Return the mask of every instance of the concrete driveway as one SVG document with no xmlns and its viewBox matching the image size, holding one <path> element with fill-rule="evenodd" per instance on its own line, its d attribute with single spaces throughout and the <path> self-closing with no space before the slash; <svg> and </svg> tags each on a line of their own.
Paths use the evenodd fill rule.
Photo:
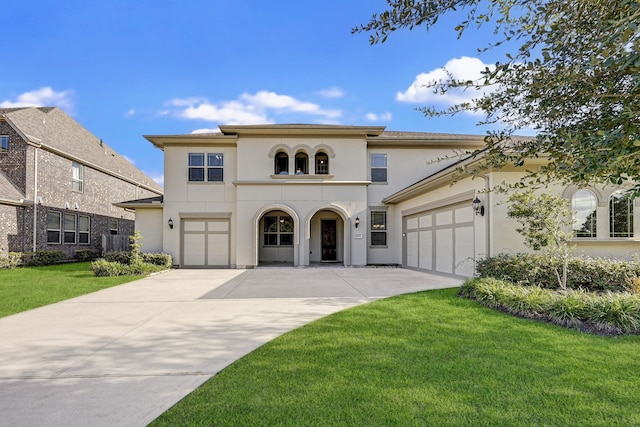
<svg viewBox="0 0 640 427">
<path fill-rule="evenodd" d="M 253 270 L 175 270 L 37 309 L 0 319 L 0 426 L 145 426 L 189 393 L 229 364 L 279 335 L 322 317 L 349 307 L 393 295 L 431 289 L 460 286 L 460 280 L 395 268 L 260 268 Z"/>
</svg>

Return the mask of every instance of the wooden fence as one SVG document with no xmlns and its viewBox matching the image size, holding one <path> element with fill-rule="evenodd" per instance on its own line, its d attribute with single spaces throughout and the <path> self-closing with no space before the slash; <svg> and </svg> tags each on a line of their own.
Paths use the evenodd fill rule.
<svg viewBox="0 0 640 427">
<path fill-rule="evenodd" d="M 126 235 L 106 235 L 102 234 L 102 247 L 103 255 L 108 252 L 119 251 L 130 251 L 130 236 Z"/>
</svg>

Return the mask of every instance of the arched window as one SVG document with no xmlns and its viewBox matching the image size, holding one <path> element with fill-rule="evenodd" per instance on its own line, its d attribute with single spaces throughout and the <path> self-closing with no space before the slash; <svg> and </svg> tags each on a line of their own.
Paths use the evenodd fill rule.
<svg viewBox="0 0 640 427">
<path fill-rule="evenodd" d="M 318 174 L 329 174 L 329 159 L 328 155 L 322 152 L 318 152 L 315 156 L 315 173 Z"/>
<path fill-rule="evenodd" d="M 579 190 L 572 196 L 572 210 L 574 211 L 573 232 L 575 237 L 580 237 L 595 238 L 597 226 L 596 218 L 597 198 L 591 191 L 582 189 L 584 190 Z"/>
<path fill-rule="evenodd" d="M 611 196 L 609 200 L 610 232 L 610 237 L 633 237 L 633 200 L 625 191 L 616 191 Z"/>
<path fill-rule="evenodd" d="M 274 171 L 276 175 L 287 175 L 289 171 L 289 158 L 287 154 L 283 152 L 278 152 L 275 156 L 275 166 Z"/>
<path fill-rule="evenodd" d="M 295 174 L 297 175 L 308 174 L 308 155 L 302 152 L 300 152 L 295 155 Z"/>
</svg>

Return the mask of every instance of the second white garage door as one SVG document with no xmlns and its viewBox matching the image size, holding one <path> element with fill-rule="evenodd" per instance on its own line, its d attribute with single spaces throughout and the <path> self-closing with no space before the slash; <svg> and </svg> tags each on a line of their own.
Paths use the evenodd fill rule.
<svg viewBox="0 0 640 427">
<path fill-rule="evenodd" d="M 458 276 L 471 277 L 474 272 L 474 216 L 470 201 L 435 209 L 416 213 L 403 217 L 404 240 L 403 255 L 403 263 L 405 267 L 422 270 L 430 272 L 450 274 Z"/>
<path fill-rule="evenodd" d="M 229 223 L 229 219 L 182 219 L 182 254 L 181 267 L 229 268 L 229 246 L 230 242 Z"/>
</svg>

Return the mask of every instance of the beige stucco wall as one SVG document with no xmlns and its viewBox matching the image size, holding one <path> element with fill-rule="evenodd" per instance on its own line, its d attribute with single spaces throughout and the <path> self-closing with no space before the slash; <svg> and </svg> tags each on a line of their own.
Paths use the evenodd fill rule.
<svg viewBox="0 0 640 427">
<path fill-rule="evenodd" d="M 163 252 L 163 235 L 165 228 L 169 229 L 165 222 L 163 220 L 163 209 L 159 206 L 155 208 L 136 209 L 135 231 L 139 232 L 143 237 L 142 244 L 142 252 Z"/>
</svg>

